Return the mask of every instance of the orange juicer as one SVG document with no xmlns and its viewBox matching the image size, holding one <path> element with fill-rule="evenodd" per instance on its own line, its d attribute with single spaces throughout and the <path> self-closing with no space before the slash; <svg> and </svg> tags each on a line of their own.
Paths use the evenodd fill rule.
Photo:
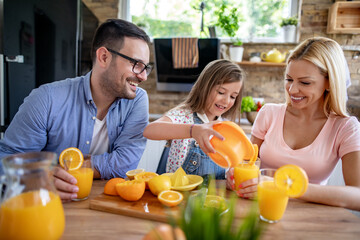
<svg viewBox="0 0 360 240">
<path fill-rule="evenodd" d="M 252 144 L 241 127 L 235 123 L 230 121 L 224 121 L 217 124 L 213 125 L 213 129 L 220 133 L 225 139 L 223 141 L 216 137 L 214 137 L 209 141 L 215 149 L 217 153 L 209 153 L 210 158 L 218 165 L 224 168 L 228 168 L 237 166 L 241 162 L 245 159 L 249 160 L 254 157 L 255 151 L 253 144 Z"/>
</svg>

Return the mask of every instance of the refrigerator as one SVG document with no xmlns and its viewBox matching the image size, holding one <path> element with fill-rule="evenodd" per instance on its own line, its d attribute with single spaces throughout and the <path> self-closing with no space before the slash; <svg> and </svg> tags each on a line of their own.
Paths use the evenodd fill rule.
<svg viewBox="0 0 360 240">
<path fill-rule="evenodd" d="M 80 0 L 0 0 L 0 122 L 2 135 L 6 128 L 10 123 L 26 96 L 28 96 L 32 89 L 36 88 L 43 84 L 79 75 L 81 62 L 80 60 L 81 48 L 81 27 L 82 29 L 81 8 L 82 4 Z"/>
</svg>

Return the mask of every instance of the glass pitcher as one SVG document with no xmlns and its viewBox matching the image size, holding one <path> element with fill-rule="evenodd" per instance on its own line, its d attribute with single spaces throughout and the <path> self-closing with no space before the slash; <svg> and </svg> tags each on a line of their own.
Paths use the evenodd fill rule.
<svg viewBox="0 0 360 240">
<path fill-rule="evenodd" d="M 1 175 L 0 188 L 0 239 L 58 239 L 62 236 L 65 226 L 65 219 L 63 207 L 59 196 L 53 184 L 52 177 L 50 173 L 51 164 L 56 162 L 56 154 L 51 152 L 34 152 L 30 153 L 23 153 L 11 155 L 3 158 L 2 163 L 5 175 Z M 5 193 L 1 196 L 1 191 L 5 185 Z"/>
</svg>

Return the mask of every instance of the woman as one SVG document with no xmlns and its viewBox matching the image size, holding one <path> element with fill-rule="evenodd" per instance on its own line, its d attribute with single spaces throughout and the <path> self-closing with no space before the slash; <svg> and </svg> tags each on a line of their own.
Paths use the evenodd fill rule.
<svg viewBox="0 0 360 240">
<path fill-rule="evenodd" d="M 309 178 L 309 187 L 307 191 L 301 198 L 303 200 L 352 209 L 360 211 L 360 125 L 357 119 L 348 115 L 346 111 L 346 64 L 342 49 L 335 41 L 327 38 L 319 37 L 305 40 L 289 55 L 285 76 L 286 104 L 267 104 L 261 109 L 253 126 L 251 141 L 259 146 L 259 154 L 261 161 L 261 168 L 277 168 L 286 164 L 294 164 L 300 166 L 306 171 Z M 324 186 L 340 158 L 342 162 L 343 173 L 346 186 Z M 247 198 L 255 197 L 257 178 L 241 184 L 243 188 L 238 191 L 239 196 Z M 231 177 L 233 171 L 228 173 Z"/>
</svg>

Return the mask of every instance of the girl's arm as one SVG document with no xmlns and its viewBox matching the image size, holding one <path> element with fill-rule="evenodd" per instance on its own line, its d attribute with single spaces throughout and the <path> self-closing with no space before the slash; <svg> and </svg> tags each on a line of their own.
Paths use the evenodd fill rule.
<svg viewBox="0 0 360 240">
<path fill-rule="evenodd" d="M 309 184 L 307 192 L 300 198 L 307 201 L 342 207 L 355 210 L 360 210 L 360 151 L 349 153 L 343 156 L 342 161 L 342 167 L 344 179 L 346 186 L 323 186 L 315 184 Z"/>
<path fill-rule="evenodd" d="M 197 142 L 202 150 L 206 153 L 210 152 L 215 153 L 215 150 L 212 146 L 209 139 L 211 135 L 218 138 L 223 139 L 223 137 L 219 133 L 214 130 L 212 126 L 218 122 L 212 122 L 204 124 L 182 124 L 172 123 L 171 119 L 166 116 L 164 116 L 146 126 L 143 135 L 147 138 L 153 140 L 162 140 L 179 139 L 194 138 Z"/>
</svg>

